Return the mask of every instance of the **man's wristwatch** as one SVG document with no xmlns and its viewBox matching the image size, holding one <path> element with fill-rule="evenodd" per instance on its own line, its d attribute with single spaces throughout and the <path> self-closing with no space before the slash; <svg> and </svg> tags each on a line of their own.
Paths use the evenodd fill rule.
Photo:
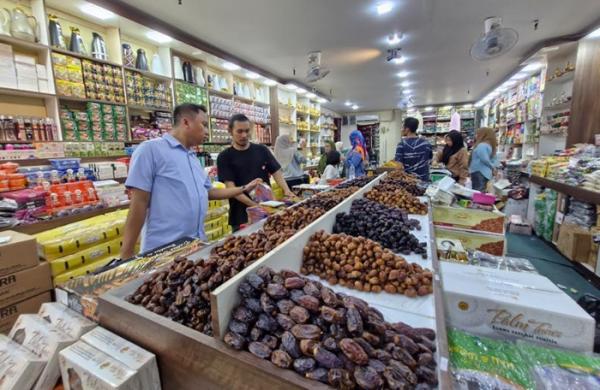
<svg viewBox="0 0 600 390">
<path fill-rule="evenodd" d="M 246 185 L 241 186 L 240 188 L 242 192 L 243 193 L 244 193 L 246 189 Z"/>
</svg>

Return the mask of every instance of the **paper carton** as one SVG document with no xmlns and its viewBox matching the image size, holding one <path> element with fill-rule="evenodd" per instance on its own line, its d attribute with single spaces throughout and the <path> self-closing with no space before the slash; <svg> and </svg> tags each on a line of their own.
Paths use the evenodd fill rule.
<svg viewBox="0 0 600 390">
<path fill-rule="evenodd" d="M 134 390 L 145 389 L 145 387 L 141 386 L 135 372 L 105 353 L 93 347 L 82 341 L 76 343 L 60 352 L 60 369 L 65 390 L 107 390 L 111 389 L 126 390 Z"/>
<path fill-rule="evenodd" d="M 0 245 L 0 276 L 21 271 L 28 268 L 35 267 L 39 262 L 35 237 L 25 234 L 9 230 L 0 233 L 0 239 L 4 240 L 8 238 L 7 242 Z"/>
<path fill-rule="evenodd" d="M 96 324 L 65 306 L 56 302 L 50 302 L 42 304 L 37 316 L 39 316 L 53 325 L 68 335 L 77 340 L 84 334 L 96 327 Z"/>
<path fill-rule="evenodd" d="M 31 353 L 20 345 L 14 342 L 8 336 L 0 335 L 0 389 L 30 389 L 33 385 L 45 366 L 45 361 Z"/>
<path fill-rule="evenodd" d="M 74 343 L 76 340 L 65 334 L 49 323 L 36 315 L 27 314 L 21 315 L 13 327 L 9 335 L 12 340 L 21 345 L 39 358 L 47 362 L 33 389 L 36 390 L 53 390 L 60 376 L 58 360 L 58 353 L 63 349 Z"/>
<path fill-rule="evenodd" d="M 512 340 L 519 339 L 548 346 L 569 349 L 582 352 L 592 352 L 596 322 L 577 303 L 545 277 L 536 274 L 505 271 L 452 263 L 440 262 L 445 300 L 447 321 L 450 325 L 474 334 Z"/>
<path fill-rule="evenodd" d="M 433 223 L 437 226 L 443 226 L 461 229 L 500 234 L 504 234 L 504 214 L 497 212 L 446 206 L 433 206 Z"/>
<path fill-rule="evenodd" d="M 97 327 L 81 337 L 83 341 L 109 355 L 115 359 L 123 363 L 129 368 L 138 372 L 138 376 L 143 389 L 152 390 L 161 390 L 161 385 L 155 355 L 124 339 L 101 327 Z"/>
<path fill-rule="evenodd" d="M 446 239 L 451 240 L 456 240 L 460 241 L 464 249 L 473 251 L 478 250 L 497 256 L 502 256 L 505 252 L 505 237 L 502 235 L 482 232 L 480 233 L 476 232 L 450 228 L 441 228 L 435 227 L 435 236 L 437 240 L 442 240 Z"/>
<path fill-rule="evenodd" d="M 52 284 L 50 272 L 50 267 L 48 263 L 44 262 L 32 268 L 29 268 L 22 271 L 0 277 L 0 307 L 4 307 L 37 295 L 52 289 Z"/>
<path fill-rule="evenodd" d="M 30 298 L 2 308 L 0 308 L 0 334 L 8 334 L 20 314 L 33 314 L 37 313 L 41 305 L 46 302 L 52 301 L 50 292 L 45 292 Z"/>
</svg>

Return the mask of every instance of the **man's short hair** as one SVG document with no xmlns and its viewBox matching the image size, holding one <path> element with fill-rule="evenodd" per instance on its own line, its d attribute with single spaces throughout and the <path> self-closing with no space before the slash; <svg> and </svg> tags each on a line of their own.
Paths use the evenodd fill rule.
<svg viewBox="0 0 600 390">
<path fill-rule="evenodd" d="M 230 131 L 233 130 L 236 121 L 237 122 L 250 122 L 249 118 L 246 115 L 242 114 L 234 114 L 234 115 L 230 117 L 228 125 L 228 127 Z"/>
<path fill-rule="evenodd" d="M 184 116 L 194 116 L 202 112 L 207 114 L 207 110 L 205 106 L 191 103 L 185 103 L 175 107 L 173 114 L 174 118 L 174 124 L 175 126 L 179 125 Z"/>
<path fill-rule="evenodd" d="M 406 118 L 405 118 L 403 126 L 405 127 L 403 128 L 408 128 L 412 133 L 416 133 L 419 126 L 419 120 L 413 117 L 408 117 Z"/>
</svg>

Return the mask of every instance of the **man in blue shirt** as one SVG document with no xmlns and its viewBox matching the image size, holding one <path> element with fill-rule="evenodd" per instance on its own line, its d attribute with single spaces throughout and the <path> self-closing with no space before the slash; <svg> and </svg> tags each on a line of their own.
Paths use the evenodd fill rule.
<svg viewBox="0 0 600 390">
<path fill-rule="evenodd" d="M 133 257 L 135 244 L 142 231 L 141 251 L 145 252 L 169 243 L 186 236 L 204 238 L 204 220 L 208 207 L 208 200 L 229 198 L 237 196 L 256 187 L 263 180 L 257 179 L 244 186 L 222 189 L 212 188 L 211 183 L 192 148 L 204 142 L 208 128 L 208 118 L 206 108 L 193 104 L 183 104 L 174 109 L 174 129 L 163 137 L 144 142 L 136 149 L 132 157 L 125 185 L 131 190 L 131 202 L 125 227 L 121 258 Z"/>
<path fill-rule="evenodd" d="M 425 139 L 420 137 L 416 134 L 419 124 L 418 118 L 408 117 L 404 120 L 403 137 L 396 150 L 395 161 L 402 163 L 406 172 L 417 175 L 420 179 L 427 182 L 430 181 L 429 172 L 429 168 L 430 162 L 433 157 L 432 148 L 431 144 Z"/>
</svg>

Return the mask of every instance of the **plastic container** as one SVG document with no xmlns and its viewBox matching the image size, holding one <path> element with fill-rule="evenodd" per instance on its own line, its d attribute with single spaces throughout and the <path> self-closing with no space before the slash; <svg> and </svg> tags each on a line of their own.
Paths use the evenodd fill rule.
<svg viewBox="0 0 600 390">
<path fill-rule="evenodd" d="M 19 164 L 11 162 L 7 162 L 7 163 L 0 164 L 0 169 L 5 171 L 8 173 L 16 173 L 19 168 Z"/>
<path fill-rule="evenodd" d="M 494 205 L 496 200 L 496 198 L 494 195 L 481 193 L 477 193 L 473 194 L 473 202 L 476 203 L 487 205 Z"/>
<path fill-rule="evenodd" d="M 9 180 L 5 179 L 1 179 L 0 182 L 0 192 L 5 192 L 10 191 L 9 182 Z"/>
<path fill-rule="evenodd" d="M 78 170 L 80 166 L 80 163 L 81 159 L 79 158 L 67 158 L 63 159 L 51 159 L 49 160 L 53 168 L 59 170 L 65 170 L 69 169 Z"/>
</svg>

